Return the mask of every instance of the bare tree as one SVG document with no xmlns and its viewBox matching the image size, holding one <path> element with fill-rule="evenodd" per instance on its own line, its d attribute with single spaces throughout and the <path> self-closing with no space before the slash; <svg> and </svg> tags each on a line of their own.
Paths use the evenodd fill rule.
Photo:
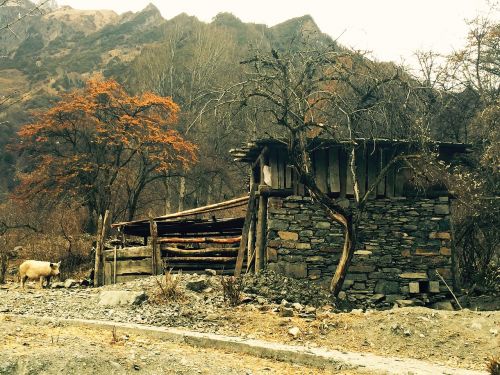
<svg viewBox="0 0 500 375">
<path fill-rule="evenodd" d="M 247 68 L 246 80 L 238 86 L 237 98 L 244 109 L 257 109 L 262 116 L 261 121 L 268 121 L 275 125 L 274 134 L 283 134 L 278 138 L 286 144 L 291 162 L 310 195 L 324 208 L 331 219 L 341 225 L 344 233 L 344 242 L 342 255 L 331 283 L 331 291 L 335 296 L 339 293 L 356 246 L 359 224 L 370 195 L 390 168 L 400 163 L 408 163 L 412 160 L 424 158 L 425 154 L 421 152 L 421 145 L 428 143 L 428 131 L 416 114 L 419 109 L 419 100 L 412 88 L 412 82 L 404 72 L 394 65 L 373 63 L 362 54 L 340 49 L 334 44 L 322 44 L 318 42 L 315 49 L 280 51 L 273 49 L 268 53 L 257 51 L 249 58 L 242 62 Z M 349 156 L 349 170 L 354 186 L 354 202 L 348 207 L 339 200 L 332 199 L 318 188 L 313 171 L 311 152 L 321 145 L 321 140 L 326 138 L 348 141 L 346 146 Z M 358 162 L 356 150 L 362 146 L 361 137 L 369 138 L 386 137 L 395 138 L 403 136 L 411 141 L 407 150 L 393 157 L 381 171 L 373 184 L 366 189 L 361 189 L 356 170 Z"/>
</svg>

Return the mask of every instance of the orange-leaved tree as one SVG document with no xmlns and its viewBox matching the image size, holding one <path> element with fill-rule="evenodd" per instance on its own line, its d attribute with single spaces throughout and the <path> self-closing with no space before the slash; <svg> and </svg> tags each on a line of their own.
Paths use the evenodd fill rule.
<svg viewBox="0 0 500 375">
<path fill-rule="evenodd" d="M 19 185 L 15 192 L 16 198 L 29 199 L 35 196 L 48 196 L 55 199 L 67 198 L 78 199 L 88 208 L 92 225 L 96 223 L 96 218 L 110 208 L 115 217 L 125 212 L 128 219 L 133 219 L 142 191 L 154 181 L 166 178 L 177 170 L 188 167 L 196 161 L 196 146 L 182 137 L 173 127 L 176 121 L 179 108 L 170 97 L 161 97 L 149 92 L 136 96 L 130 96 L 115 80 L 90 79 L 83 88 L 64 95 L 56 105 L 43 112 L 35 113 L 33 122 L 23 126 L 18 133 L 20 140 L 17 146 L 22 156 L 22 167 L 19 172 Z"/>
</svg>

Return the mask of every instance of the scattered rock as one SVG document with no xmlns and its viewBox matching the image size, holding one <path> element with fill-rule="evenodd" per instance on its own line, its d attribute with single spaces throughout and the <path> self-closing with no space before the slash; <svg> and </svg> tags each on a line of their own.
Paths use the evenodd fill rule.
<svg viewBox="0 0 500 375">
<path fill-rule="evenodd" d="M 288 330 L 288 334 L 289 334 L 295 338 L 297 338 L 299 335 L 301 333 L 299 328 L 297 327 L 293 327 Z"/>
<path fill-rule="evenodd" d="M 376 293 L 378 294 L 374 294 L 370 299 L 371 301 L 375 303 L 379 302 L 385 298 L 385 295 L 380 293 Z"/>
<path fill-rule="evenodd" d="M 111 306 L 124 305 L 138 305 L 145 301 L 148 297 L 144 291 L 104 291 L 99 294 L 99 305 Z"/>
<path fill-rule="evenodd" d="M 188 281 L 186 284 L 186 288 L 193 291 L 197 292 L 201 292 L 206 289 L 208 288 L 208 283 L 206 279 L 204 278 L 199 278 L 199 279 Z"/>
<path fill-rule="evenodd" d="M 282 306 L 280 306 L 279 315 L 282 317 L 292 317 L 294 316 L 294 312 L 293 308 L 289 308 Z"/>
<path fill-rule="evenodd" d="M 71 279 L 66 279 L 64 282 L 64 287 L 66 288 L 70 288 L 79 284 L 77 280 Z"/>
<path fill-rule="evenodd" d="M 212 269 L 205 269 L 205 273 L 210 276 L 215 276 L 217 275 L 217 271 Z"/>
<path fill-rule="evenodd" d="M 64 282 L 52 282 L 50 287 L 53 289 L 62 288 L 66 287 Z"/>
<path fill-rule="evenodd" d="M 299 303 L 293 303 L 292 306 L 293 309 L 297 311 L 299 311 L 303 310 L 303 306 Z"/>
<path fill-rule="evenodd" d="M 342 291 L 340 291 L 338 295 L 338 299 L 342 301 L 346 299 L 347 295 L 346 292 Z"/>
<path fill-rule="evenodd" d="M 316 308 L 311 306 L 307 306 L 305 309 L 305 313 L 308 314 L 312 314 L 316 313 Z"/>
<path fill-rule="evenodd" d="M 453 311 L 455 310 L 453 306 L 450 301 L 438 301 L 440 302 L 435 302 L 432 306 L 432 308 L 439 310 Z"/>
</svg>

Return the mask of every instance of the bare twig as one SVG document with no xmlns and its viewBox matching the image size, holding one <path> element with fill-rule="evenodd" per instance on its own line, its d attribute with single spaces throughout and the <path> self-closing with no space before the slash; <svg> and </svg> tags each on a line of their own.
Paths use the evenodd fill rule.
<svg viewBox="0 0 500 375">
<path fill-rule="evenodd" d="M 459 302 L 456 296 L 453 292 L 451 288 L 448 285 L 444 279 L 436 269 L 436 273 L 438 276 L 442 281 L 448 289 L 454 298 L 457 304 L 462 311 L 463 309 L 463 308 Z"/>
</svg>

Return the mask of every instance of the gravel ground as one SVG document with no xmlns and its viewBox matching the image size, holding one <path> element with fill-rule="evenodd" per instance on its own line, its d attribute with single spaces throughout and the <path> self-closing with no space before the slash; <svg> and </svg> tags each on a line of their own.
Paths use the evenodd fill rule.
<svg viewBox="0 0 500 375">
<path fill-rule="evenodd" d="M 195 348 L 185 345 L 147 338 L 132 334 L 123 334 L 118 328 L 115 332 L 89 328 L 40 324 L 32 324 L 11 319 L 3 319 L 0 315 L 0 329 L 3 333 L 0 337 L 0 375 L 44 374 L 48 375 L 65 374 L 85 375 L 104 374 L 200 374 L 256 375 L 289 374 L 305 375 L 320 374 L 332 374 L 323 370 L 262 359 L 240 354 L 225 353 L 221 351 Z M 363 373 L 348 371 L 340 371 L 336 374 L 354 375 Z"/>
<path fill-rule="evenodd" d="M 183 293 L 179 300 L 159 304 L 156 296 L 159 290 L 156 279 L 152 277 L 98 288 L 39 289 L 32 284 L 27 290 L 20 290 L 17 284 L 11 283 L 0 288 L 0 313 L 23 314 L 64 318 L 94 319 L 176 327 L 199 331 L 311 346 L 321 346 L 333 349 L 372 353 L 382 355 L 414 358 L 445 365 L 480 370 L 484 370 L 488 359 L 500 356 L 498 339 L 500 312 L 450 311 L 439 311 L 421 307 L 399 308 L 385 311 L 355 310 L 348 313 L 340 313 L 329 305 L 315 307 L 323 297 L 312 298 L 309 290 L 304 291 L 306 300 L 311 305 L 284 302 L 280 304 L 273 302 L 287 297 L 290 292 L 289 288 L 282 285 L 272 292 L 268 290 L 258 296 L 256 287 L 246 288 L 250 293 L 244 296 L 245 303 L 233 308 L 224 302 L 219 276 L 202 276 L 204 285 L 202 292 L 196 292 L 186 289 L 186 283 L 200 279 L 200 275 L 181 275 L 178 289 Z M 99 306 L 99 293 L 110 290 L 124 290 L 145 291 L 150 299 L 140 305 L 122 306 Z M 292 286 L 295 293 L 290 300 L 301 300 L 296 286 Z"/>
</svg>

